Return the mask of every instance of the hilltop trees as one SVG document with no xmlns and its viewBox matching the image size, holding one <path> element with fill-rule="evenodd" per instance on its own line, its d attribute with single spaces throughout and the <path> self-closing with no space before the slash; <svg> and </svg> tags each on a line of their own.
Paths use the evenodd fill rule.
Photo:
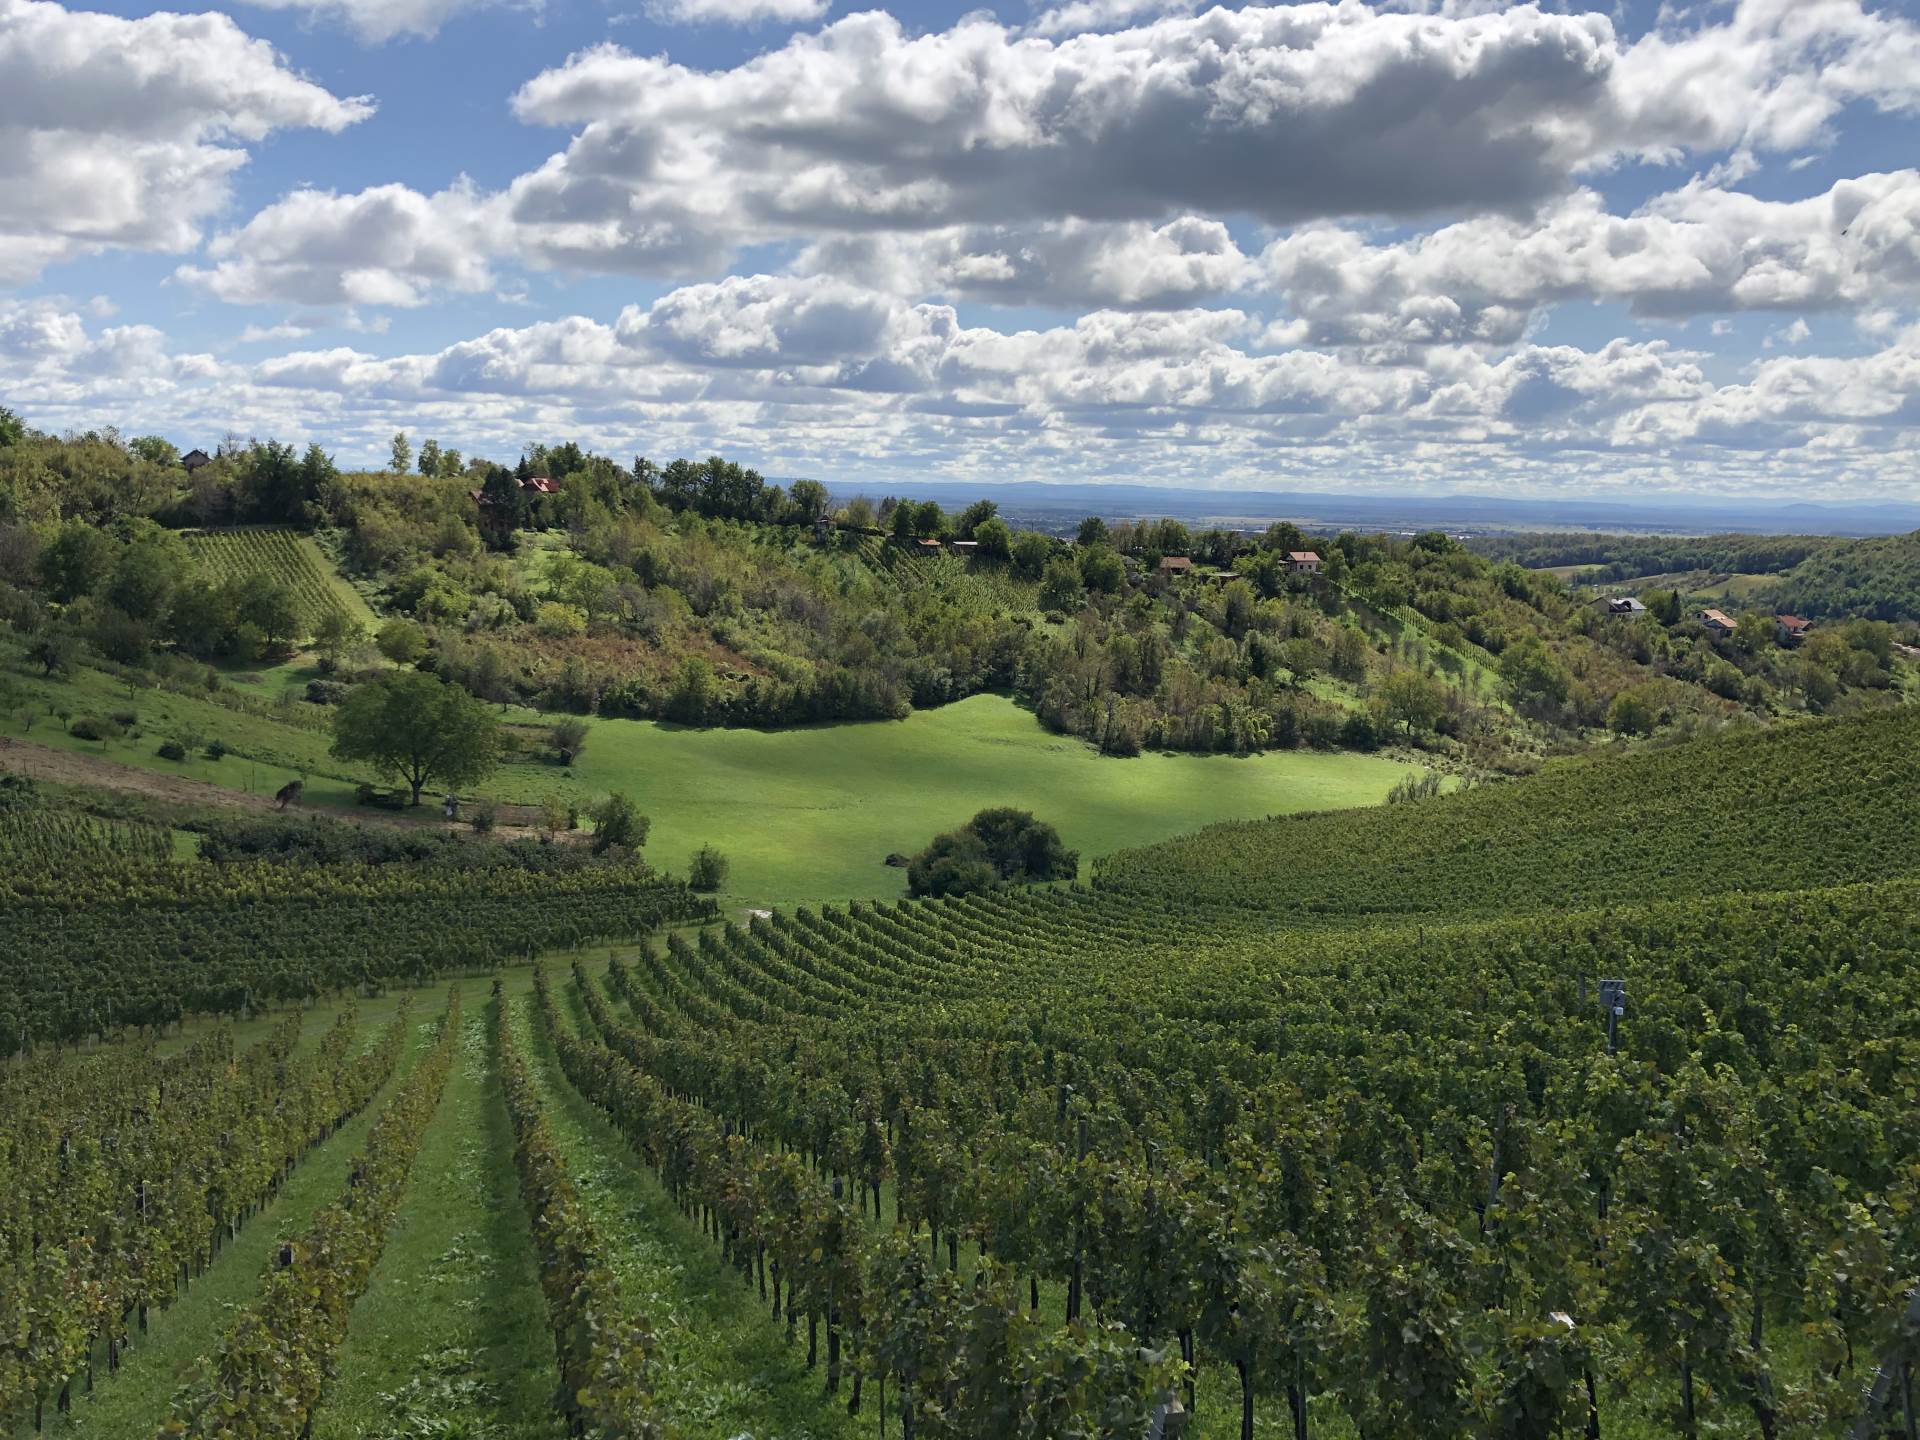
<svg viewBox="0 0 1920 1440">
<path fill-rule="evenodd" d="M 500 742 L 499 725 L 487 707 L 458 686 L 429 674 L 410 672 L 384 675 L 354 689 L 335 712 L 332 754 L 338 758 L 368 762 L 381 772 L 396 775 L 411 789 L 411 803 L 417 806 L 426 783 L 455 787 L 480 781 L 496 765 Z"/>
</svg>

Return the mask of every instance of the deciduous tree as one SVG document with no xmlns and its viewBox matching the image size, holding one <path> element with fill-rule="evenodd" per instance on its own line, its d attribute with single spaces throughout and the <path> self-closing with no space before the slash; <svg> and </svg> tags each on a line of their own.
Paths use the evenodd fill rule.
<svg viewBox="0 0 1920 1440">
<path fill-rule="evenodd" d="M 427 782 L 452 787 L 475 783 L 491 771 L 497 761 L 500 740 L 499 725 L 487 707 L 459 687 L 430 674 L 411 672 L 385 675 L 357 686 L 335 712 L 332 752 L 337 758 L 367 762 L 383 773 L 398 775 L 410 788 L 412 803 L 416 805 Z"/>
</svg>

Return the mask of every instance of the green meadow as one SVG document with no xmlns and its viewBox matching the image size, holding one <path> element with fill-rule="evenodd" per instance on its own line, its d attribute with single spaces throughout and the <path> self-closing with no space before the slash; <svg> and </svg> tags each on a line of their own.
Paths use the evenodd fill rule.
<svg viewBox="0 0 1920 1440">
<path fill-rule="evenodd" d="M 1409 767 L 1396 760 L 1343 752 L 1283 751 L 1250 757 L 1149 753 L 1133 759 L 1104 758 L 1079 740 L 1050 733 L 1008 697 L 981 695 L 899 721 L 838 724 L 773 731 L 692 729 L 653 722 L 594 719 L 588 744 L 570 771 L 531 757 L 503 765 L 480 790 L 502 801 L 531 804 L 551 795 L 584 808 L 610 791 L 626 791 L 653 820 L 647 856 L 656 865 L 681 874 L 699 845 L 715 844 L 732 862 L 725 900 L 738 907 L 904 894 L 905 872 L 884 865 L 889 853 L 911 853 L 987 806 L 1014 805 L 1053 823 L 1084 860 L 1226 820 L 1378 803 Z M 0 733 L 158 774 L 218 787 L 269 796 L 290 779 L 305 777 L 305 806 L 334 812 L 353 807 L 356 780 L 373 777 L 328 756 L 329 735 L 273 713 L 237 711 L 200 695 L 129 686 L 92 670 L 53 679 L 31 676 L 17 662 L 12 669 L 13 702 L 0 708 Z M 136 712 L 139 721 L 126 736 L 96 742 L 73 737 L 63 716 L 109 715 Z M 188 759 L 168 762 L 155 752 L 169 737 L 187 742 Z M 556 718 L 511 708 L 502 717 L 523 728 Z M 232 753 L 209 760 L 204 746 L 216 738 Z M 435 809 L 425 804 L 411 815 L 431 821 Z"/>
<path fill-rule="evenodd" d="M 774 732 L 690 730 L 650 722 L 598 721 L 574 774 L 592 790 L 625 789 L 654 820 L 649 856 L 677 871 L 701 843 L 713 843 L 732 861 L 729 894 L 737 903 L 763 905 L 904 893 L 904 872 L 884 865 L 889 852 L 910 853 L 986 806 L 1017 805 L 1056 825 L 1068 845 L 1090 857 L 1228 819 L 1379 803 L 1408 767 L 1396 761 L 1348 753 L 1280 752 L 1251 757 L 1146 754 L 1132 759 L 1103 758 L 1081 742 L 1044 731 L 1032 715 L 999 696 L 977 696 L 900 721 L 824 726 Z"/>
</svg>

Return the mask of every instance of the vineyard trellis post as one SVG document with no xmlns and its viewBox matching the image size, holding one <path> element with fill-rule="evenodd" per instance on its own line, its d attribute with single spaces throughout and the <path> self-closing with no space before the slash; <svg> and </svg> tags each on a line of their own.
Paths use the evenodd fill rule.
<svg viewBox="0 0 1920 1440">
<path fill-rule="evenodd" d="M 1909 1302 L 1900 1322 L 1896 1336 L 1881 1364 L 1866 1397 L 1864 1410 L 1853 1432 L 1853 1440 L 1874 1440 L 1879 1433 L 1879 1419 L 1891 1402 L 1896 1383 L 1901 1390 L 1905 1440 L 1916 1440 L 1916 1417 L 1913 1404 L 1912 1381 L 1913 1339 L 1920 1330 L 1920 1286 L 1909 1293 Z"/>
<path fill-rule="evenodd" d="M 1624 979 L 1601 979 L 1599 983 L 1599 999 L 1606 1016 L 1607 1036 L 1607 1052 L 1610 1057 L 1616 1053 L 1618 1020 L 1624 1015 L 1626 1000 L 1626 983 Z"/>
</svg>

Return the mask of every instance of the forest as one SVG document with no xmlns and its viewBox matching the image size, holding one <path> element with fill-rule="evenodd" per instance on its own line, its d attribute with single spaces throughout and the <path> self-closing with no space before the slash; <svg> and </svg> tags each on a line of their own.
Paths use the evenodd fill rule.
<svg viewBox="0 0 1920 1440">
<path fill-rule="evenodd" d="M 1901 542 L 1692 542 L 1719 560 L 1795 565 L 1800 585 L 1879 592 L 1880 600 L 1814 605 L 1805 589 L 1780 594 L 1832 623 L 1804 644 L 1776 639 L 1770 611 L 1748 606 L 1738 635 L 1714 636 L 1678 594 L 1650 595 L 1648 613 L 1617 620 L 1553 576 L 1522 566 L 1563 552 L 1516 545 L 1492 558 L 1438 534 L 1308 536 L 1284 521 L 1255 534 L 1089 518 L 1071 541 L 1010 529 L 986 500 L 948 516 L 932 501 L 854 496 L 839 504 L 814 480 L 783 487 L 728 459 L 619 462 L 571 443 L 529 446 L 512 468 L 397 435 L 388 472 L 341 473 L 322 449 L 234 441 L 188 477 L 161 441 L 23 435 L 0 451 L 0 610 L 51 675 L 82 645 L 113 663 L 158 668 L 269 661 L 307 645 L 331 673 L 308 697 L 325 704 L 386 663 L 418 664 L 486 700 L 577 714 L 755 727 L 898 717 L 983 692 L 1012 694 L 1046 725 L 1112 754 L 1407 747 L 1461 774 L 1516 773 L 1570 747 L 1892 703 L 1916 612 L 1899 599 Z M 1304 571 L 1286 557 L 1311 548 L 1325 560 Z"/>
</svg>

